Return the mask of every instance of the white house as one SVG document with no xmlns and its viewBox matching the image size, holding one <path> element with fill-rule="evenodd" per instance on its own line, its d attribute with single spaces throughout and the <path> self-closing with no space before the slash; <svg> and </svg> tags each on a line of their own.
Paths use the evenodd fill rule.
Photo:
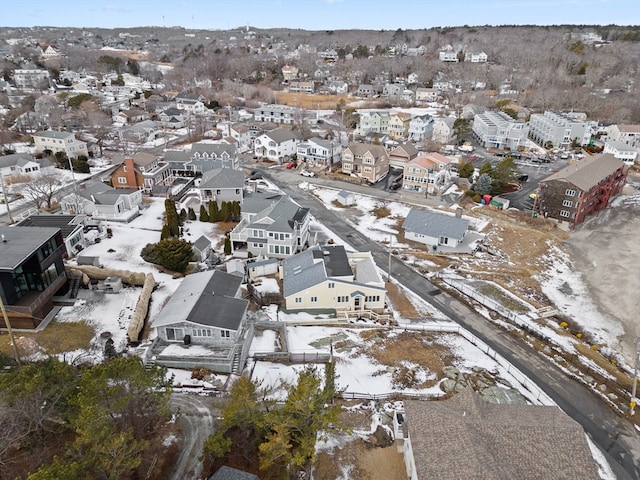
<svg viewBox="0 0 640 480">
<path fill-rule="evenodd" d="M 106 220 L 124 222 L 128 222 L 140 215 L 140 210 L 142 206 L 142 191 L 138 189 L 116 189 L 106 184 L 99 182 L 88 182 L 80 185 L 77 195 L 72 193 L 62 198 L 60 204 L 63 211 L 70 214 L 87 214 L 95 220 Z"/>
<path fill-rule="evenodd" d="M 432 117 L 427 114 L 422 115 L 417 115 L 412 118 L 409 125 L 409 134 L 408 139 L 415 142 L 425 141 L 430 135 L 433 128 L 434 121 Z"/>
<path fill-rule="evenodd" d="M 455 122 L 455 118 L 449 117 L 443 117 L 434 119 L 432 135 L 431 140 L 437 143 L 448 144 L 452 140 L 453 136 L 453 126 Z"/>
<path fill-rule="evenodd" d="M 323 139 L 315 137 L 298 144 L 296 153 L 298 161 L 305 162 L 310 165 L 327 167 L 339 162 L 341 158 L 342 151 L 342 147 L 340 143 L 336 141 Z"/>
<path fill-rule="evenodd" d="M 605 145 L 603 153 L 609 153 L 614 155 L 614 157 L 624 162 L 625 164 L 630 166 L 637 162 L 638 162 L 638 149 L 633 147 L 626 143 L 618 140 L 605 140 Z"/>
<path fill-rule="evenodd" d="M 264 133 L 254 139 L 254 151 L 256 156 L 265 159 L 271 160 L 281 164 L 295 154 L 297 149 L 298 139 L 295 133 L 290 130 L 279 128 L 272 131 Z"/>
<path fill-rule="evenodd" d="M 3 177 L 10 177 L 15 175 L 19 175 L 48 174 L 54 172 L 55 168 L 51 162 L 45 158 L 41 159 L 34 159 L 29 153 L 15 153 L 17 154 L 12 154 L 0 156 L 0 172 Z"/>
<path fill-rule="evenodd" d="M 504 112 L 487 110 L 483 113 L 474 115 L 472 130 L 475 136 L 484 148 L 500 148 L 512 150 L 516 150 L 518 146 L 526 144 L 528 140 L 529 127 L 528 123 L 521 120 L 515 120 Z"/>
<path fill-rule="evenodd" d="M 256 108 L 254 111 L 254 119 L 259 122 L 270 122 L 278 124 L 287 124 L 291 125 L 295 123 L 296 119 L 301 116 L 301 112 L 299 109 L 285 105 L 276 105 L 272 104 Z"/>
<path fill-rule="evenodd" d="M 40 131 L 33 134 L 33 137 L 36 151 L 41 153 L 45 150 L 49 150 L 54 153 L 63 152 L 69 158 L 75 158 L 81 156 L 88 156 L 87 143 L 76 139 L 74 134 L 69 132 L 51 131 Z"/>
<path fill-rule="evenodd" d="M 442 93 L 438 89 L 432 88 L 426 88 L 420 87 L 422 88 L 417 88 L 415 94 L 415 98 L 416 102 L 436 102 Z"/>
<path fill-rule="evenodd" d="M 420 210 L 415 208 L 412 208 L 404 221 L 402 226 L 405 231 L 405 238 L 424 244 L 431 248 L 433 251 L 437 251 L 440 246 L 455 247 L 461 243 L 468 231 L 469 221 L 456 216 Z"/>
<path fill-rule="evenodd" d="M 463 59 L 467 62 L 476 63 L 485 63 L 488 61 L 488 57 L 486 53 L 485 52 L 481 52 L 477 53 L 466 52 L 465 55 L 465 59 Z"/>
<path fill-rule="evenodd" d="M 344 311 L 353 312 L 364 311 L 383 312 L 386 299 L 386 286 L 377 269 L 370 252 L 347 253 L 344 246 L 315 246 L 283 261 L 281 270 L 284 288 L 285 308 L 289 311 L 335 310 L 336 314 Z"/>
</svg>

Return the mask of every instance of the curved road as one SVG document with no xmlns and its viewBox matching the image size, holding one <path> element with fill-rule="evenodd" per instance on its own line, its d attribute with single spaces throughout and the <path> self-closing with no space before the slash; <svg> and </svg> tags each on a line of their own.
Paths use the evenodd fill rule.
<svg viewBox="0 0 640 480">
<path fill-rule="evenodd" d="M 534 382 L 557 403 L 560 408 L 578 422 L 596 445 L 600 448 L 618 479 L 629 480 L 640 480 L 640 434 L 628 420 L 618 415 L 583 384 L 569 377 L 558 367 L 528 345 L 513 338 L 497 326 L 487 321 L 467 305 L 436 287 L 423 277 L 412 270 L 396 257 L 392 257 L 391 274 L 406 287 L 482 340 L 506 359 Z M 303 193 L 297 188 L 293 188 L 265 172 L 265 176 L 304 207 L 311 208 L 314 217 L 346 242 L 361 251 L 370 251 L 379 267 L 386 272 L 388 268 L 389 256 L 387 250 L 377 243 L 371 241 L 333 212 L 325 208 L 324 204 L 314 196 Z M 282 179 L 293 178 L 289 173 Z M 317 183 L 330 183 L 324 179 Z M 280 170 L 275 174 L 280 176 Z"/>
</svg>

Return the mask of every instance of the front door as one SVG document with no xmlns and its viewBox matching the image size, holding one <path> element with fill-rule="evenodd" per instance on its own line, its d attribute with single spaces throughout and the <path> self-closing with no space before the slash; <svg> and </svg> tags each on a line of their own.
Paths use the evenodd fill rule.
<svg viewBox="0 0 640 480">
<path fill-rule="evenodd" d="M 360 310 L 361 308 L 361 298 L 360 296 L 356 296 L 354 299 L 354 309 L 356 310 Z"/>
</svg>

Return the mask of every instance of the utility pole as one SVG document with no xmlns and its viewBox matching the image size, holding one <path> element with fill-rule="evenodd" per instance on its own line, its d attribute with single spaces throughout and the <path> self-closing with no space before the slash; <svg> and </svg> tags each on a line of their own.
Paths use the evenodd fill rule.
<svg viewBox="0 0 640 480">
<path fill-rule="evenodd" d="M 73 182 L 74 188 L 75 205 L 75 209 L 74 213 L 75 215 L 79 215 L 78 190 L 74 172 L 72 162 L 70 157 L 68 157 L 68 160 Z"/>
<path fill-rule="evenodd" d="M 638 377 L 640 373 L 640 337 L 635 338 L 636 350 L 636 354 L 634 370 L 632 381 L 632 388 L 630 404 L 630 413 L 632 417 L 635 413 L 635 408 L 638 401 L 636 397 L 637 385 L 638 381 Z"/>
<path fill-rule="evenodd" d="M 15 340 L 9 319 L 5 309 L 4 302 L 0 296 L 0 307 L 3 317 L 5 324 L 7 328 L 11 343 L 14 350 L 16 361 L 19 367 L 21 366 L 20 356 Z"/>
<path fill-rule="evenodd" d="M 390 282 L 391 270 L 391 259 L 392 247 L 391 249 L 392 243 L 392 236 L 390 236 L 389 239 L 389 248 L 388 267 L 388 282 Z"/>
<path fill-rule="evenodd" d="M 4 178 L 1 172 L 0 175 L 0 181 L 2 189 L 3 199 L 4 197 L 6 208 L 7 206 L 7 211 L 9 219 L 9 224 L 13 224 L 14 222 L 10 208 L 10 202 L 6 194 L 5 189 Z"/>
</svg>

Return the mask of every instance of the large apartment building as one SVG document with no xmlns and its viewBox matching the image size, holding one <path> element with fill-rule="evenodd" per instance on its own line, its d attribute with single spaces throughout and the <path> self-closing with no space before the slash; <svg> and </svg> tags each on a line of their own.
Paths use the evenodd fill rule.
<svg viewBox="0 0 640 480">
<path fill-rule="evenodd" d="M 524 145 L 528 139 L 529 127 L 527 123 L 521 120 L 516 120 L 505 113 L 500 111 L 485 111 L 484 113 L 476 114 L 474 117 L 472 130 L 477 139 L 482 146 L 488 148 L 495 148 L 515 150 L 520 146 Z"/>
<path fill-rule="evenodd" d="M 581 119 L 579 115 L 548 111 L 546 111 L 542 114 L 532 114 L 530 118 L 529 127 L 530 137 L 538 144 L 545 146 L 549 143 L 554 147 L 564 148 L 570 146 L 575 139 L 580 145 L 587 145 L 591 140 L 591 127 L 590 123 Z"/>
</svg>

